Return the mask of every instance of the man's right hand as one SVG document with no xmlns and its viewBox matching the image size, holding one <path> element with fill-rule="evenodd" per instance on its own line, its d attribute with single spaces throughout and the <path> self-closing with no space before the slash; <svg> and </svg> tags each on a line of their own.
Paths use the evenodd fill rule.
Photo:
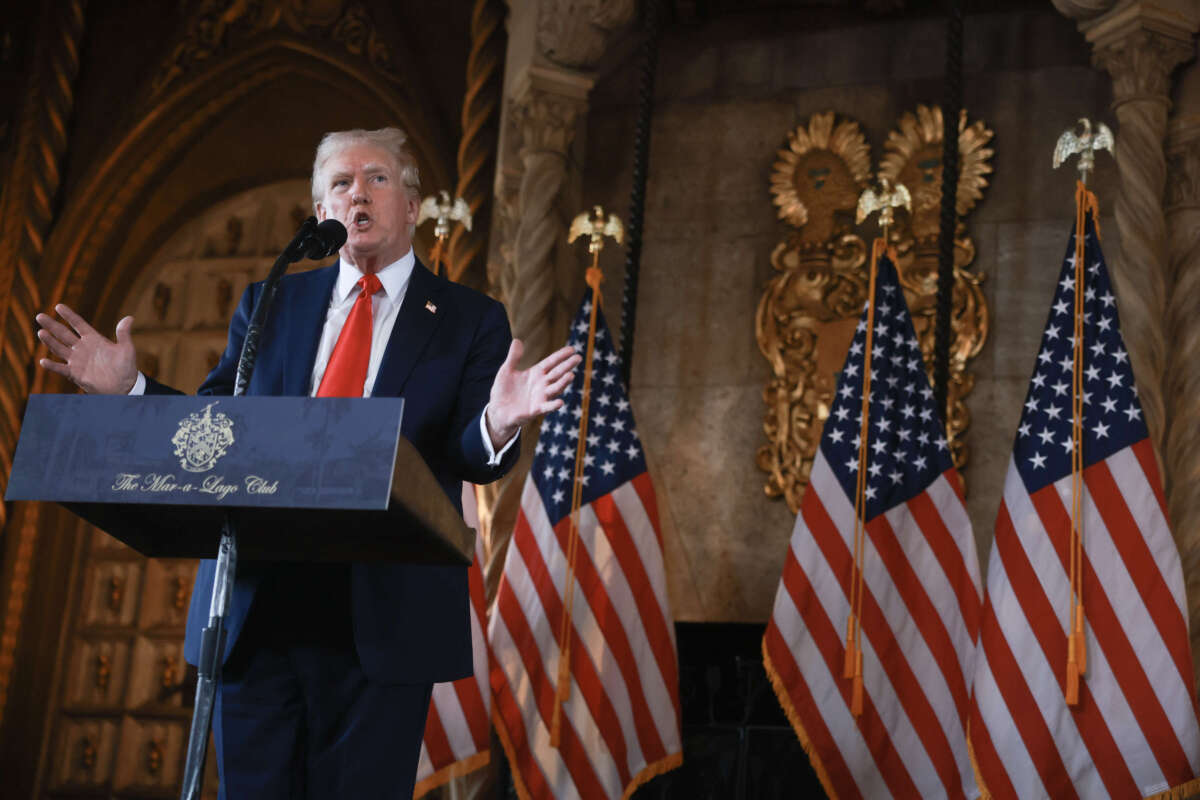
<svg viewBox="0 0 1200 800">
<path fill-rule="evenodd" d="M 127 315 L 117 323 L 115 342 L 100 334 L 85 320 L 67 306 L 59 303 L 54 309 L 67 325 L 42 312 L 35 317 L 40 327 L 37 336 L 60 361 L 40 359 L 39 364 L 44 368 L 67 378 L 88 393 L 101 394 L 127 394 L 135 385 L 137 378 L 136 353 L 131 336 L 133 318 Z"/>
</svg>

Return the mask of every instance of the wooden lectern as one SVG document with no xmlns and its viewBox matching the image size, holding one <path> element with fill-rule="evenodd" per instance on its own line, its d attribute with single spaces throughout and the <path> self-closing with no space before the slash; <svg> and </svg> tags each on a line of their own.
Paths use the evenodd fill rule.
<svg viewBox="0 0 1200 800">
<path fill-rule="evenodd" d="M 33 395 L 28 405 L 5 500 L 54 501 L 148 557 L 218 558 L 209 625 L 205 632 L 182 797 L 198 797 L 223 643 L 223 627 L 238 559 L 284 561 L 391 561 L 469 565 L 474 557 L 474 535 L 414 446 L 400 435 L 402 398 L 229 397 Z"/>
</svg>

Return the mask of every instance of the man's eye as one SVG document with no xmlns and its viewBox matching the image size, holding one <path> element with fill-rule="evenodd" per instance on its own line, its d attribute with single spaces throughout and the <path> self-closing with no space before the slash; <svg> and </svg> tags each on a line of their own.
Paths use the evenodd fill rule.
<svg viewBox="0 0 1200 800">
<path fill-rule="evenodd" d="M 386 183 L 388 178 L 384 175 L 380 174 L 380 175 L 373 176 L 373 180 L 379 183 Z"/>
</svg>

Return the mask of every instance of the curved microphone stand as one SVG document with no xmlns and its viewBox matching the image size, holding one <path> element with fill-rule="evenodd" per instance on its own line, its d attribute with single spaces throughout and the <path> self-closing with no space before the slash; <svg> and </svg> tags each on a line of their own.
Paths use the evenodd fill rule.
<svg viewBox="0 0 1200 800">
<path fill-rule="evenodd" d="M 182 800 L 199 800 L 216 690 L 224 654 L 225 630 L 224 626 L 235 577 L 237 555 L 236 534 L 231 515 L 227 511 L 220 541 L 210 606 L 210 619 L 202 634 L 196 695 L 187 751 L 181 795 Z M 245 396 L 254 369 L 262 333 L 280 282 L 289 265 L 305 258 L 322 259 L 338 251 L 347 238 L 346 228 L 337 220 L 318 221 L 310 216 L 301 226 L 293 240 L 275 261 L 252 312 L 243 343 L 236 374 L 233 396 Z"/>
</svg>

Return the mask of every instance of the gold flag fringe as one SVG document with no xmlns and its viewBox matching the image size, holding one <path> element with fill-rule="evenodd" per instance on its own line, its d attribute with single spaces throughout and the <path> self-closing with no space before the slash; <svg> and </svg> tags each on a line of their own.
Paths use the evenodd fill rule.
<svg viewBox="0 0 1200 800">
<path fill-rule="evenodd" d="M 418 800 L 431 791 L 444 785 L 454 779 L 468 774 L 487 765 L 490 761 L 490 750 L 486 750 L 454 762 L 436 771 L 431 775 L 415 783 L 413 799 Z"/>
<path fill-rule="evenodd" d="M 1148 796 L 1146 800 L 1184 800 L 1198 796 L 1200 796 L 1200 778 L 1197 778 L 1168 789 L 1160 793 L 1154 795 Z"/>
<path fill-rule="evenodd" d="M 683 761 L 683 755 L 681 751 L 667 756 L 646 766 L 632 777 L 623 794 L 623 800 L 628 800 L 637 789 L 650 780 L 682 765 Z"/>
<path fill-rule="evenodd" d="M 498 709 L 494 707 L 492 717 L 494 726 L 509 764 L 515 790 L 520 800 L 532 800 L 532 797 L 516 766 L 515 748 Z M 644 767 L 632 777 L 623 794 L 623 800 L 628 800 L 637 789 L 652 779 L 682 765 L 683 761 L 682 751 L 669 755 Z M 414 800 L 421 795 L 414 795 Z"/>
<path fill-rule="evenodd" d="M 765 635 L 761 645 L 763 660 L 763 665 L 778 700 L 794 730 L 825 792 L 831 800 L 837 800 L 837 796 L 828 773 L 810 740 L 786 689 L 772 662 L 767 649 Z"/>
</svg>

